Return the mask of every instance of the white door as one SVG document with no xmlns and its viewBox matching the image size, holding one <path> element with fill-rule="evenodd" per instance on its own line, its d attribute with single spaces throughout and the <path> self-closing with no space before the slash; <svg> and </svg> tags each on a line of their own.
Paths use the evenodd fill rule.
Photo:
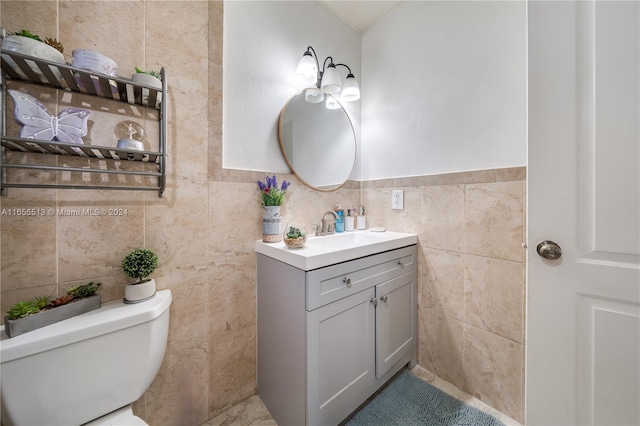
<svg viewBox="0 0 640 426">
<path fill-rule="evenodd" d="M 526 403 L 527 425 L 548 425 L 555 424 L 640 425 L 640 206 L 640 2 L 547 2 L 529 1 L 528 6 L 528 281 Z M 562 248 L 562 257 L 548 261 L 537 254 L 536 247 L 542 240 L 552 240 Z"/>
</svg>

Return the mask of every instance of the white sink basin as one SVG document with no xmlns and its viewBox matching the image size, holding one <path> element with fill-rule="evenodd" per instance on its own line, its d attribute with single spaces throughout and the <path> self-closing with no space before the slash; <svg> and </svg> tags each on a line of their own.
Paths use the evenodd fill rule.
<svg viewBox="0 0 640 426">
<path fill-rule="evenodd" d="M 327 236 L 309 237 L 305 248 L 289 249 L 283 242 L 277 243 L 265 243 L 257 240 L 255 247 L 257 252 L 306 271 L 311 270 L 370 255 L 411 245 L 417 243 L 417 238 L 415 234 L 393 232 L 373 232 L 367 230 L 339 233 Z"/>
</svg>

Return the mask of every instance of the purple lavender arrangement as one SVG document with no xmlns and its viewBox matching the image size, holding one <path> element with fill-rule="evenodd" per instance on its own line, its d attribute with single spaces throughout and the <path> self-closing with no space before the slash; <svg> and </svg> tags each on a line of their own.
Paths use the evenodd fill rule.
<svg viewBox="0 0 640 426">
<path fill-rule="evenodd" d="M 262 206 L 281 206 L 284 201 L 284 197 L 287 189 L 291 184 L 285 180 L 282 183 L 279 189 L 278 186 L 277 179 L 275 175 L 272 177 L 266 175 L 265 179 L 266 184 L 259 180 L 257 182 L 262 198 Z"/>
</svg>

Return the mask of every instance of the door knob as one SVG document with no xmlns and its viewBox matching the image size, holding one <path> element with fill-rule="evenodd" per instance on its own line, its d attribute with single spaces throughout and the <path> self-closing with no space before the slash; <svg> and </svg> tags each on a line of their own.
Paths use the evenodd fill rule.
<svg viewBox="0 0 640 426">
<path fill-rule="evenodd" d="M 539 243 L 537 247 L 537 251 L 540 256 L 547 259 L 554 260 L 558 259 L 562 256 L 562 251 L 559 245 L 551 240 L 546 240 Z"/>
</svg>

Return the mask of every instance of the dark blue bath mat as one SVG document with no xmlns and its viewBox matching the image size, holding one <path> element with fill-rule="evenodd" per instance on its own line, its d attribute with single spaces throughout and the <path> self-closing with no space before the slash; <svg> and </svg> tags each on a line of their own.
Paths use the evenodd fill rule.
<svg viewBox="0 0 640 426">
<path fill-rule="evenodd" d="M 410 371 L 406 370 L 399 375 L 385 388 L 350 419 L 345 425 L 350 426 L 416 426 L 420 425 L 437 426 L 505 426 L 502 422 L 482 411 L 468 405 L 415 376 Z"/>
</svg>

